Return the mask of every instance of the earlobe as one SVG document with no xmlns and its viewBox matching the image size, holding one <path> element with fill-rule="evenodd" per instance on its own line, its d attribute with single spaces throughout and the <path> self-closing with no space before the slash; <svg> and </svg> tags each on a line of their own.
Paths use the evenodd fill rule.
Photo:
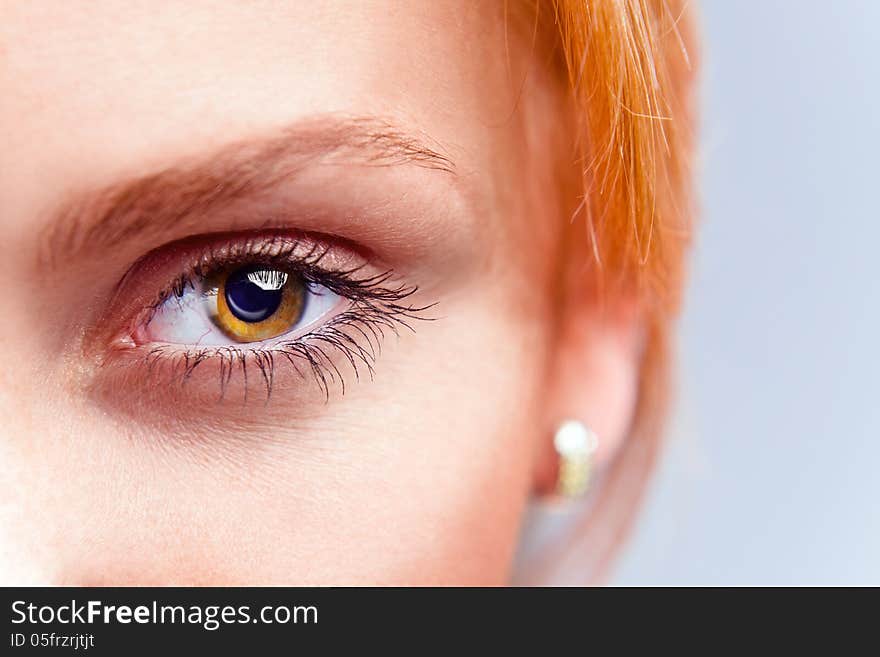
<svg viewBox="0 0 880 657">
<path fill-rule="evenodd" d="M 547 380 L 544 422 L 538 441 L 534 473 L 534 489 L 539 495 L 552 495 L 557 493 L 564 470 L 573 466 L 560 456 L 560 451 L 554 443 L 563 422 L 574 421 L 587 428 L 596 438 L 595 450 L 590 453 L 590 477 L 598 474 L 615 458 L 630 428 L 637 400 L 639 374 L 644 338 L 640 313 L 630 304 L 596 304 L 584 302 L 580 304 L 569 304 L 555 347 Z"/>
</svg>

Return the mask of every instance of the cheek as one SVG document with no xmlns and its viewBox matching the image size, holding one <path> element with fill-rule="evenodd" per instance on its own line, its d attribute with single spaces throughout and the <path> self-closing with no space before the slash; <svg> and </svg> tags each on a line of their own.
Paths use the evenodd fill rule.
<svg viewBox="0 0 880 657">
<path fill-rule="evenodd" d="M 162 446 L 163 437 L 109 428 L 102 419 L 68 409 L 70 433 L 57 435 L 58 417 L 41 418 L 47 429 L 54 426 L 53 449 L 47 449 L 40 470 L 54 474 L 29 484 L 32 529 L 40 528 L 53 582 L 80 584 L 139 583 L 245 584 L 503 584 L 506 580 L 529 487 L 541 358 L 539 335 L 475 299 L 474 305 L 463 300 L 442 320 L 398 341 L 388 340 L 374 381 L 354 385 L 344 398 L 335 399 L 303 429 L 291 432 L 281 424 L 271 432 L 216 436 L 216 444 Z"/>
</svg>

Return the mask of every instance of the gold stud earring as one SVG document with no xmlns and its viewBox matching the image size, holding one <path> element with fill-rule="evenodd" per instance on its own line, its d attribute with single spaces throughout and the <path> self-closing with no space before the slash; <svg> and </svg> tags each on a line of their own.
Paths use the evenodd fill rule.
<svg viewBox="0 0 880 657">
<path fill-rule="evenodd" d="M 553 443 L 559 459 L 559 464 L 556 485 L 556 494 L 560 497 L 568 500 L 583 496 L 589 488 L 593 464 L 593 458 L 598 446 L 598 436 L 582 422 L 575 420 L 565 420 L 560 424 L 555 433 Z"/>
</svg>

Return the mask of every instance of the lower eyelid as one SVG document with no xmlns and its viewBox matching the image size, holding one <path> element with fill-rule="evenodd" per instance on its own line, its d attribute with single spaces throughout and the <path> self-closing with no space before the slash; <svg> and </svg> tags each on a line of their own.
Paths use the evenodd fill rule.
<svg viewBox="0 0 880 657">
<path fill-rule="evenodd" d="M 434 319 L 425 315 L 434 305 L 408 308 L 394 305 L 385 309 L 341 298 L 338 308 L 295 336 L 289 335 L 264 343 L 201 347 L 152 342 L 134 345 L 119 357 L 130 372 L 146 373 L 147 377 L 138 376 L 138 382 L 159 389 L 199 390 L 199 395 L 188 400 L 199 403 L 235 398 L 245 401 L 263 396 L 268 400 L 280 380 L 299 388 L 305 379 L 326 402 L 334 388 L 344 393 L 347 385 L 346 377 L 350 375 L 357 381 L 365 377 L 371 378 L 383 339 L 389 330 L 396 333 L 402 328 L 414 330 L 413 322 Z"/>
<path fill-rule="evenodd" d="M 417 329 L 419 322 L 437 320 L 434 303 L 420 305 L 407 303 L 416 288 L 407 288 L 388 295 L 389 299 L 367 303 L 345 300 L 328 323 L 330 330 L 324 328 L 323 341 L 312 331 L 298 337 L 296 350 L 275 343 L 264 349 L 242 348 L 195 349 L 165 344 L 132 345 L 104 353 L 84 387 L 95 406 L 125 424 L 135 423 L 155 429 L 157 440 L 172 438 L 172 445 L 211 447 L 232 429 L 236 440 L 250 431 L 257 438 L 271 435 L 281 421 L 291 429 L 322 416 L 328 403 L 340 401 L 347 390 L 361 381 L 371 381 L 382 340 L 399 332 L 401 336 Z"/>
<path fill-rule="evenodd" d="M 353 311 L 350 300 L 326 322 L 296 337 L 288 336 L 266 343 L 208 347 L 154 343 L 139 345 L 118 356 L 122 370 L 131 375 L 137 374 L 138 385 L 145 385 L 151 390 L 175 391 L 194 403 L 203 404 L 213 401 L 242 401 L 263 398 L 268 401 L 281 381 L 286 389 L 293 385 L 301 394 L 304 380 L 311 390 L 326 402 L 335 387 L 345 393 L 347 373 L 358 380 L 367 374 L 371 379 L 379 348 L 379 332 L 362 327 L 346 334 L 343 327 L 333 327 L 329 333 L 320 334 L 321 326 L 331 325 L 335 318 Z"/>
</svg>

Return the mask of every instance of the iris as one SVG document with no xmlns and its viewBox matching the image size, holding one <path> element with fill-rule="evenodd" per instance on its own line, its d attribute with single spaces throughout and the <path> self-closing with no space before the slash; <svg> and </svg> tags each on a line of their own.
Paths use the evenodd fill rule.
<svg viewBox="0 0 880 657">
<path fill-rule="evenodd" d="M 211 320 L 228 336 L 239 342 L 252 342 L 282 335 L 294 328 L 301 318 L 305 309 L 308 287 L 301 277 L 283 269 L 257 265 L 253 265 L 219 272 L 215 277 L 216 283 L 208 288 L 215 291 L 204 298 L 212 305 Z"/>
<path fill-rule="evenodd" d="M 230 274 L 225 284 L 224 294 L 226 302 L 231 313 L 239 320 L 250 323 L 262 322 L 271 317 L 278 309 L 283 299 L 284 289 L 288 276 L 285 272 L 275 270 L 248 268 L 244 268 Z"/>
</svg>

